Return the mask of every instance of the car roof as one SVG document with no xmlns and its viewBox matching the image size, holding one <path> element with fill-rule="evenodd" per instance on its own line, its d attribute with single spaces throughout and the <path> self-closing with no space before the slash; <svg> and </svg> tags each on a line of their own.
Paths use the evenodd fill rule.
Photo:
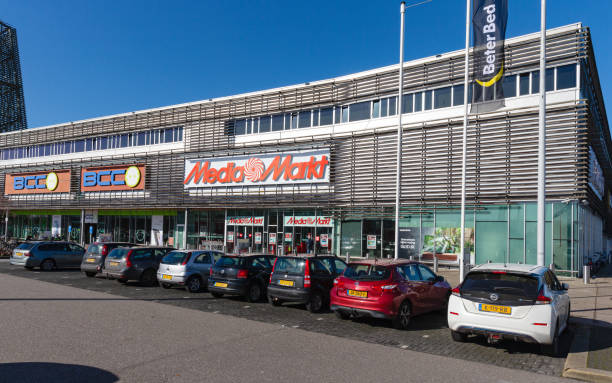
<svg viewBox="0 0 612 383">
<path fill-rule="evenodd" d="M 351 260 L 348 264 L 365 264 L 381 266 L 393 266 L 403 264 L 409 264 L 411 263 L 418 264 L 419 262 L 406 259 L 365 259 L 361 260 Z"/>
<path fill-rule="evenodd" d="M 284 255 L 280 257 L 287 258 L 300 258 L 304 259 L 309 258 L 336 258 L 340 259 L 340 258 L 334 255 L 324 255 L 304 254 L 300 254 L 296 255 L 294 254 L 290 254 L 288 255 Z"/>
<path fill-rule="evenodd" d="M 549 269 L 545 268 L 547 267 L 530 264 L 521 264 L 499 263 L 489 263 L 485 264 L 479 265 L 471 269 L 470 271 L 496 271 L 517 272 L 521 273 L 542 274 Z"/>
</svg>

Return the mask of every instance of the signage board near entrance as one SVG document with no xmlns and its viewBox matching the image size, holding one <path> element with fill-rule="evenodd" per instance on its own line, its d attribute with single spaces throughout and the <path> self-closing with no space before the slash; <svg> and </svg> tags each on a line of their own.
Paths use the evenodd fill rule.
<svg viewBox="0 0 612 383">
<path fill-rule="evenodd" d="M 269 244 L 271 244 L 272 245 L 277 243 L 277 233 L 269 233 Z"/>
<path fill-rule="evenodd" d="M 96 210 L 85 210 L 84 213 L 84 223 L 98 223 L 98 211 Z"/>
<path fill-rule="evenodd" d="M 284 225 L 287 226 L 312 227 L 333 227 L 333 218 L 329 217 L 321 216 L 284 216 Z"/>
<path fill-rule="evenodd" d="M 255 232 L 254 243 L 257 244 L 261 244 L 262 242 L 262 233 L 260 232 Z"/>
<path fill-rule="evenodd" d="M 228 231 L 227 234 L 227 242 L 229 243 L 233 243 L 234 241 L 234 232 L 232 231 Z"/>
<path fill-rule="evenodd" d="M 376 235 L 367 235 L 367 249 L 376 249 Z"/>
<path fill-rule="evenodd" d="M 328 234 L 321 234 L 320 237 L 320 246 L 324 248 L 327 248 L 328 246 Z"/>
<path fill-rule="evenodd" d="M 52 171 L 47 171 L 20 173 L 13 173 L 5 174 L 5 195 L 30 194 L 66 193 L 70 192 L 70 170 L 56 170 Z"/>
<path fill-rule="evenodd" d="M 226 224 L 228 225 L 251 226 L 263 226 L 264 222 L 264 216 L 259 217 L 243 216 L 236 216 L 234 217 L 227 217 Z"/>
<path fill-rule="evenodd" d="M 185 159 L 185 177 L 183 183 L 185 189 L 237 186 L 249 186 L 295 184 L 329 183 L 330 165 L 329 166 L 330 153 L 329 149 L 298 151 L 229 157 L 224 157 L 201 159 Z"/>
<path fill-rule="evenodd" d="M 285 237 L 285 242 L 291 242 L 292 240 L 292 233 L 285 233 L 284 239 Z"/>
<path fill-rule="evenodd" d="M 419 244 L 420 231 L 418 227 L 399 227 L 399 251 L 398 258 L 410 258 L 410 256 L 418 257 L 420 248 L 419 250 L 418 242 Z"/>
<path fill-rule="evenodd" d="M 81 192 L 104 191 L 141 190 L 145 189 L 145 165 L 140 164 L 136 165 L 127 165 L 81 168 Z"/>
</svg>

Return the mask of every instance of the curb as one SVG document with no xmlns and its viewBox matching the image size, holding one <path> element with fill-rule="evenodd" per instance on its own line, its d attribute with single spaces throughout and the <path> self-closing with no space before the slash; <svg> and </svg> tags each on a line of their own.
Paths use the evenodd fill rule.
<svg viewBox="0 0 612 383">
<path fill-rule="evenodd" d="M 576 332 L 565 363 L 562 375 L 564 377 L 599 383 L 612 383 L 612 371 L 608 371 L 596 369 L 587 368 L 589 348 L 590 331 L 590 327 L 586 326 L 579 326 Z"/>
</svg>

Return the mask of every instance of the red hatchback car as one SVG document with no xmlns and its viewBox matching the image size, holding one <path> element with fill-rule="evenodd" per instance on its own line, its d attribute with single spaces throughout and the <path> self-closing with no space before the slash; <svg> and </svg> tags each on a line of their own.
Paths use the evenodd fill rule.
<svg viewBox="0 0 612 383">
<path fill-rule="evenodd" d="M 411 317 L 428 312 L 445 309 L 451 292 L 451 287 L 442 276 L 438 276 L 426 266 L 417 262 L 406 260 L 365 260 L 349 263 L 342 276 L 335 279 L 330 295 L 331 310 L 341 319 L 347 319 L 351 316 L 367 316 L 378 318 L 392 319 L 394 327 L 400 329 L 407 329 L 410 323 Z"/>
</svg>

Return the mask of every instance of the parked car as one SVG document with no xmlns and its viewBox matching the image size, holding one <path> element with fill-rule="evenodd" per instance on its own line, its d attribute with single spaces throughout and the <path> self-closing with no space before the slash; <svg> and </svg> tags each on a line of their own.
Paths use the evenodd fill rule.
<svg viewBox="0 0 612 383">
<path fill-rule="evenodd" d="M 466 276 L 462 284 L 453 289 L 448 306 L 448 323 L 453 340 L 463 342 L 469 334 L 485 335 L 490 343 L 505 339 L 540 344 L 544 352 L 554 355 L 558 354 L 559 336 L 566 329 L 570 313 L 570 299 L 567 293 L 568 286 L 559 282 L 554 273 L 548 268 L 541 266 L 518 264 L 485 264 L 472 269 Z"/>
<path fill-rule="evenodd" d="M 81 271 L 85 273 L 89 277 L 95 277 L 99 273 L 103 273 L 105 259 L 109 252 L 118 247 L 132 247 L 137 245 L 125 242 L 95 242 L 90 244 L 82 260 L 81 266 Z"/>
<path fill-rule="evenodd" d="M 223 252 L 211 250 L 175 250 L 167 254 L 161 261 L 157 274 L 157 279 L 161 287 L 165 288 L 169 288 L 176 285 L 184 287 L 190 292 L 194 293 L 200 291 L 208 286 L 208 279 L 212 265 L 223 256 Z"/>
<path fill-rule="evenodd" d="M 277 306 L 285 302 L 305 303 L 310 312 L 318 312 L 329 304 L 329 294 L 335 278 L 343 272 L 346 267 L 346 263 L 337 257 L 331 256 L 284 256 L 276 258 L 270 277 L 267 295 L 270 303 Z"/>
<path fill-rule="evenodd" d="M 161 259 L 169 252 L 176 249 L 164 247 L 134 247 L 128 248 L 118 247 L 111 251 L 106 258 L 104 267 L 105 273 L 109 278 L 116 279 L 121 283 L 125 283 L 130 280 L 137 280 L 142 283 L 147 284 L 153 284 L 157 282 L 156 275 Z"/>
<path fill-rule="evenodd" d="M 219 298 L 225 295 L 238 295 L 246 297 L 249 302 L 254 302 L 259 301 L 265 297 L 272 267 L 272 262 L 273 257 L 269 255 L 255 255 L 224 255 L 215 263 L 211 269 L 208 281 L 208 290 L 214 297 Z"/>
<path fill-rule="evenodd" d="M 17 265 L 21 265 L 28 269 L 39 267 L 46 272 L 57 268 L 67 268 L 80 267 L 85 249 L 77 244 L 69 242 L 59 241 L 33 241 L 31 242 L 25 242 L 16 247 L 11 254 L 10 264 Z"/>
<path fill-rule="evenodd" d="M 438 276 L 425 265 L 417 262 L 406 260 L 365 260 L 349 263 L 343 274 L 335 280 L 330 294 L 331 308 L 340 319 L 347 319 L 351 316 L 367 316 L 377 318 L 391 319 L 394 327 L 400 329 L 407 329 L 413 316 L 437 310 L 445 309 L 450 293 L 451 287 L 442 276 Z"/>
</svg>

